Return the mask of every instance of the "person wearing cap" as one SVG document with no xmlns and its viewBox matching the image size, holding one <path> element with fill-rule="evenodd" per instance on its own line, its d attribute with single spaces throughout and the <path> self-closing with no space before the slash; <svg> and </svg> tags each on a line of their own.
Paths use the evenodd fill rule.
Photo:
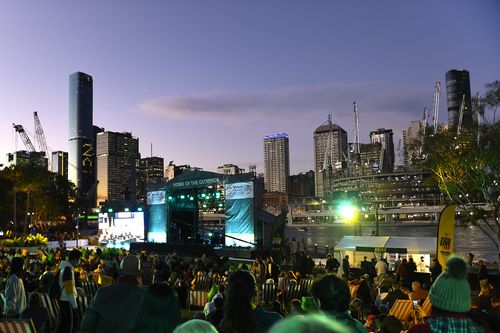
<svg viewBox="0 0 500 333">
<path fill-rule="evenodd" d="M 429 293 L 429 299 L 432 306 L 431 314 L 424 323 L 416 325 L 409 330 L 408 333 L 435 332 L 460 333 L 473 333 L 486 332 L 487 330 L 474 322 L 468 314 L 471 308 L 471 290 L 467 278 L 467 263 L 461 257 L 455 256 L 451 256 L 446 262 L 446 269 L 436 280 L 432 286 Z"/>
<path fill-rule="evenodd" d="M 140 286 L 140 262 L 136 255 L 127 255 L 122 260 L 120 266 L 121 272 L 115 285 L 99 288 L 94 298 L 83 316 L 80 327 L 81 332 L 94 332 L 98 333 L 103 332 L 121 333 L 130 332 L 133 330 L 138 313 L 141 300 L 144 294 L 144 290 Z"/>
</svg>

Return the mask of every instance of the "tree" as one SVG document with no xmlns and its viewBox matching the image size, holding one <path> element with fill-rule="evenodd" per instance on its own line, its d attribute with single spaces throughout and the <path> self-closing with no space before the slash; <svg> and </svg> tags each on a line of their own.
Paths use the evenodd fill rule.
<svg viewBox="0 0 500 333">
<path fill-rule="evenodd" d="M 426 131 L 428 134 L 414 144 L 421 146 L 422 158 L 413 163 L 432 172 L 433 180 L 437 182 L 441 192 L 447 196 L 451 202 L 456 203 L 467 215 L 461 219 L 463 223 L 470 223 L 478 227 L 495 245 L 500 256 L 500 139 L 500 122 L 495 120 L 495 113 L 500 103 L 500 80 L 493 83 L 486 85 L 488 89 L 484 97 L 480 98 L 482 106 L 478 103 L 475 113 L 488 110 L 493 113 L 492 117 L 483 114 L 483 124 L 466 129 L 457 137 L 455 129 L 449 131 L 442 129 L 435 134 L 430 131 Z"/>
</svg>

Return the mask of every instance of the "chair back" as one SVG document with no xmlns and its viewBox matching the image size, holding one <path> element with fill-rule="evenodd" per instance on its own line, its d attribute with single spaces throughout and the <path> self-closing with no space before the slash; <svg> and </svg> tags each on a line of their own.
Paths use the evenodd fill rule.
<svg viewBox="0 0 500 333">
<path fill-rule="evenodd" d="M 431 310 L 432 306 L 429 297 L 427 297 L 421 307 L 422 311 L 424 316 L 429 316 L 431 314 Z"/>
<path fill-rule="evenodd" d="M 413 301 L 411 300 L 404 300 L 398 299 L 394 304 L 390 310 L 388 315 L 391 315 L 395 317 L 399 320 L 403 322 L 406 321 L 411 312 L 413 308 Z"/>
<path fill-rule="evenodd" d="M 31 319 L 0 319 L 0 333 L 36 333 L 36 330 Z"/>
<path fill-rule="evenodd" d="M 284 300 L 285 304 L 288 304 L 291 300 L 296 299 L 301 299 L 301 288 L 300 284 L 292 283 L 287 285 L 284 294 Z"/>
<path fill-rule="evenodd" d="M 299 284 L 301 288 L 301 296 L 307 296 L 311 295 L 312 287 L 314 280 L 313 278 L 302 278 L 299 282 Z"/>
<path fill-rule="evenodd" d="M 261 302 L 265 304 L 269 304 L 271 303 L 276 299 L 277 293 L 276 285 L 274 284 L 262 284 L 261 287 Z"/>
</svg>

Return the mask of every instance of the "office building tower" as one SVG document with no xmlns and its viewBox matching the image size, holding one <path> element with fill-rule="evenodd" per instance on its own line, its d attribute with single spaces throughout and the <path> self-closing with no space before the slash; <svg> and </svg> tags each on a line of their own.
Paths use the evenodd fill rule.
<svg viewBox="0 0 500 333">
<path fill-rule="evenodd" d="M 317 128 L 314 133 L 314 147 L 315 179 L 315 192 L 317 197 L 323 197 L 329 185 L 329 179 L 333 178 L 333 173 L 339 172 L 343 167 L 348 155 L 348 145 L 347 132 L 337 124 L 333 124 L 330 116 L 327 121 Z"/>
<path fill-rule="evenodd" d="M 67 152 L 59 151 L 54 151 L 56 152 L 52 152 L 51 167 L 51 171 L 60 175 L 68 179 L 68 154 Z"/>
<path fill-rule="evenodd" d="M 97 190 L 97 206 L 106 201 L 111 202 L 134 202 L 136 197 L 136 185 L 140 159 L 139 148 L 139 139 L 132 136 L 131 133 L 121 133 L 106 131 L 97 134 L 97 177 L 98 181 Z"/>
<path fill-rule="evenodd" d="M 7 153 L 7 167 L 12 167 L 33 168 L 47 170 L 48 166 L 48 160 L 45 155 L 45 152 L 27 151 L 17 151 L 13 153 Z"/>
<path fill-rule="evenodd" d="M 420 158 L 419 140 L 422 134 L 423 128 L 421 122 L 417 120 L 418 121 L 412 121 L 407 129 L 403 131 L 403 147 L 404 165 L 407 170 L 413 169 L 413 165 L 414 160 Z"/>
<path fill-rule="evenodd" d="M 89 191 L 93 190 L 96 181 L 95 172 L 95 138 L 93 124 L 93 78 L 89 75 L 81 72 L 77 72 L 69 75 L 69 140 L 68 163 L 68 174 L 69 180 L 73 182 L 78 190 L 85 195 L 93 196 Z"/>
<path fill-rule="evenodd" d="M 380 172 L 384 173 L 388 173 L 393 172 L 394 169 L 395 155 L 392 129 L 381 128 L 370 132 L 370 140 L 372 144 L 377 143 L 381 143 L 381 152 L 380 157 L 379 168 Z"/>
<path fill-rule="evenodd" d="M 265 136 L 264 141 L 264 180 L 265 190 L 268 192 L 274 192 L 287 193 L 289 189 L 289 178 L 290 174 L 289 157 L 289 143 L 288 134 L 283 133 L 276 134 Z"/>
<path fill-rule="evenodd" d="M 138 201 L 143 202 L 146 200 L 147 191 L 147 187 L 154 184 L 158 184 L 164 181 L 164 159 L 160 157 L 149 157 L 140 159 L 139 173 L 138 182 Z"/>
<path fill-rule="evenodd" d="M 472 111 L 471 94 L 469 72 L 466 70 L 460 70 L 454 69 L 446 72 L 446 88 L 447 96 L 448 118 L 448 129 L 456 129 L 460 121 L 460 109 L 463 101 L 464 105 L 462 120 L 462 126 L 465 128 L 470 128 L 473 123 Z"/>
</svg>

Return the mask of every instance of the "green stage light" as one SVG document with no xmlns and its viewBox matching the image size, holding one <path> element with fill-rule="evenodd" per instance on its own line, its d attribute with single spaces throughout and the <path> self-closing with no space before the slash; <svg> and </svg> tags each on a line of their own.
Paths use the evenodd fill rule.
<svg viewBox="0 0 500 333">
<path fill-rule="evenodd" d="M 138 207 L 137 210 L 138 212 L 142 212 L 143 210 L 143 208 L 142 207 Z"/>
<path fill-rule="evenodd" d="M 202 198 L 205 198 L 206 196 L 205 192 L 204 194 L 203 192 L 201 195 Z"/>
<path fill-rule="evenodd" d="M 127 207 L 125 208 L 124 209 L 125 212 L 129 212 L 131 210 Z"/>
<path fill-rule="evenodd" d="M 205 204 L 203 204 L 203 208 L 207 208 L 207 205 Z"/>
<path fill-rule="evenodd" d="M 216 192 L 215 194 L 216 198 L 220 198 L 221 194 L 220 192 Z"/>
<path fill-rule="evenodd" d="M 220 203 L 219 202 L 218 207 L 223 207 L 223 205 L 224 204 Z"/>
<path fill-rule="evenodd" d="M 168 200 L 170 201 L 174 199 L 173 198 L 172 196 L 168 196 Z"/>
<path fill-rule="evenodd" d="M 185 199 L 185 195 L 181 195 L 180 198 L 181 199 Z"/>
<path fill-rule="evenodd" d="M 208 234 L 209 237 L 212 237 L 213 235 L 210 231 Z"/>
<path fill-rule="evenodd" d="M 108 213 L 112 213 L 113 211 L 113 209 L 112 208 L 108 208 L 107 212 L 108 210 Z"/>
<path fill-rule="evenodd" d="M 193 201 L 195 199 L 193 198 L 195 197 L 191 196 L 190 195 L 189 200 Z"/>
</svg>

